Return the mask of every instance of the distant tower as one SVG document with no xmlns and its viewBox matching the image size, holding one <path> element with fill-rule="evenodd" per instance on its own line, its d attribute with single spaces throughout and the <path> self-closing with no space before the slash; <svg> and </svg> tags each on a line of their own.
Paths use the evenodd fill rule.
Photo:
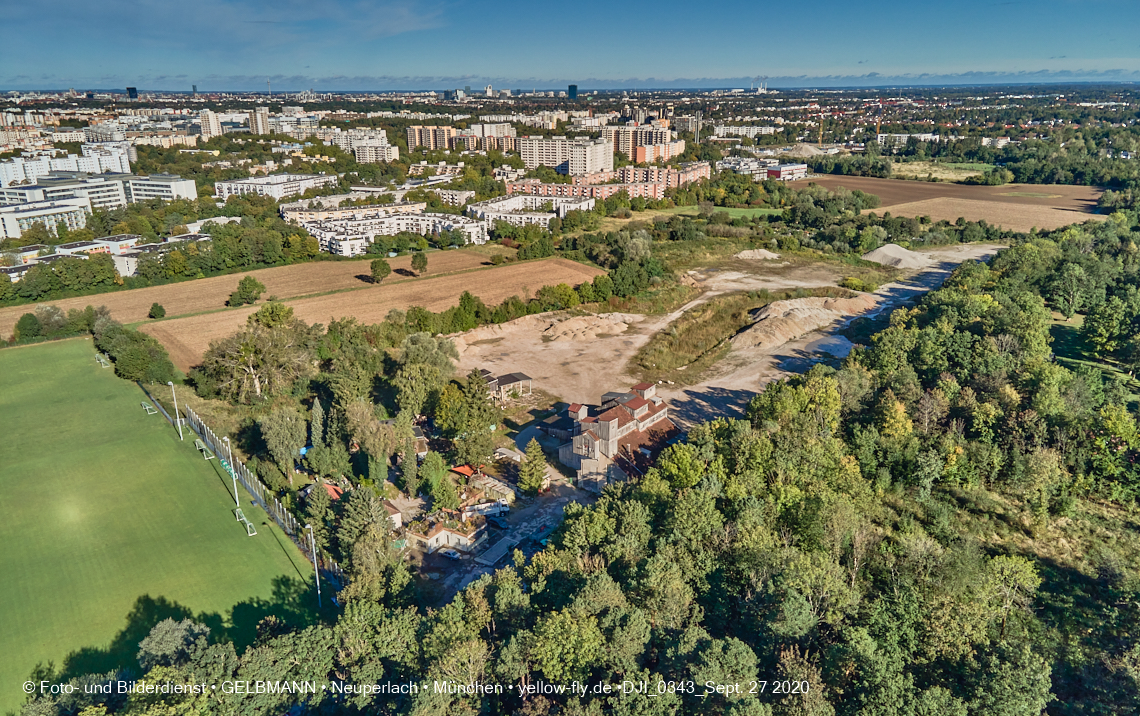
<svg viewBox="0 0 1140 716">
<path fill-rule="evenodd" d="M 126 89 L 129 100 L 133 101 L 137 101 L 138 95 L 137 88 L 133 87 L 127 87 Z"/>
<path fill-rule="evenodd" d="M 575 83 L 568 86 L 568 95 L 569 99 L 573 101 L 577 99 L 578 91 L 578 87 Z"/>
<path fill-rule="evenodd" d="M 271 86 L 271 81 L 267 79 L 267 86 L 268 94 L 270 98 L 272 97 Z"/>
<path fill-rule="evenodd" d="M 193 97 L 197 97 L 198 93 L 196 84 L 192 86 L 192 95 Z"/>
</svg>

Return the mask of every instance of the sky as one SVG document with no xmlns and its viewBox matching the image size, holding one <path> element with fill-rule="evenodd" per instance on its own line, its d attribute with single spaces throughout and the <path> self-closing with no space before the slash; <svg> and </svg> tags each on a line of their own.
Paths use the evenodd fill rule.
<svg viewBox="0 0 1140 716">
<path fill-rule="evenodd" d="M 1140 2 L 1133 0 L 956 0 L 952 3 L 881 0 L 871 3 L 831 0 L 617 3 L 600 0 L 579 0 L 570 3 L 470 0 L 98 0 L 53 0 L 49 3 L 0 0 L 0 89 L 103 89 L 133 86 L 143 90 L 188 90 L 196 84 L 200 92 L 265 89 L 268 79 L 274 91 L 447 89 L 467 85 L 514 89 L 559 88 L 573 82 L 583 89 L 747 87 L 754 78 L 767 76 L 770 87 L 812 87 L 1083 82 L 1140 82 Z"/>
</svg>

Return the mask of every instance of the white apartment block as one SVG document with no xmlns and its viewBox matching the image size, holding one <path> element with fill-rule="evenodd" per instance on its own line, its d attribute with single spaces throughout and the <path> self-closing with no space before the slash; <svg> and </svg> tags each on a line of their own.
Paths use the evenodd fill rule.
<svg viewBox="0 0 1140 716">
<path fill-rule="evenodd" d="M 450 214 L 389 212 L 381 207 L 359 207 L 376 209 L 375 214 L 363 213 L 351 218 L 301 223 L 303 227 L 318 241 L 322 250 L 340 256 L 355 256 L 365 254 L 368 247 L 377 236 L 388 236 L 403 232 L 425 235 L 437 233 L 442 229 L 463 231 L 469 243 L 482 244 L 487 242 L 488 236 L 485 222 Z"/>
<path fill-rule="evenodd" d="M 0 206 L 0 238 L 18 238 L 36 223 L 43 223 L 50 233 L 55 234 L 57 225 L 62 221 L 70 231 L 86 227 L 87 218 L 91 213 L 90 201 L 84 197 L 6 206 Z"/>
<path fill-rule="evenodd" d="M 271 134 L 269 119 L 269 108 L 261 106 L 256 108 L 250 115 L 249 125 L 251 134 L 258 135 Z"/>
<path fill-rule="evenodd" d="M 284 174 L 280 175 L 272 175 L 229 181 L 215 182 L 215 195 L 224 201 L 233 195 L 256 194 L 270 197 L 279 200 L 289 196 L 299 195 L 311 189 L 335 186 L 338 181 L 337 175 L 309 175 Z"/>
<path fill-rule="evenodd" d="M 753 138 L 764 135 L 772 135 L 777 132 L 777 128 L 770 126 L 741 126 L 719 125 L 714 128 L 715 136 L 721 137 L 732 136 L 737 136 Z"/>
<path fill-rule="evenodd" d="M 366 163 L 392 162 L 399 159 L 399 150 L 397 146 L 374 140 L 368 140 L 355 143 L 353 150 L 357 163 Z"/>
<path fill-rule="evenodd" d="M 592 210 L 596 204 L 594 198 L 538 196 L 527 194 L 516 194 L 471 204 L 467 208 L 468 214 L 485 222 L 489 226 L 493 226 L 495 221 L 503 221 L 516 226 L 534 225 L 549 228 L 550 221 L 556 217 L 564 218 L 569 211 L 577 210 L 582 211 Z M 547 204 L 552 204 L 553 212 L 539 211 Z"/>
<path fill-rule="evenodd" d="M 201 135 L 204 140 L 223 135 L 223 131 L 220 120 L 217 114 L 210 110 L 202 110 L 199 116 L 201 131 Z"/>
<path fill-rule="evenodd" d="M 552 167 L 560 173 L 578 176 L 603 171 L 613 171 L 613 143 L 604 139 L 568 139 L 564 137 L 545 138 L 539 137 L 525 137 L 518 140 L 519 152 L 527 169 L 533 169 L 541 165 Z"/>
<path fill-rule="evenodd" d="M 86 198 L 93 209 L 109 209 L 122 207 L 128 204 L 156 199 L 171 201 L 175 199 L 197 199 L 197 188 L 195 182 L 176 175 L 157 175 L 138 177 L 127 174 L 108 174 L 91 176 L 80 172 L 54 172 L 41 178 L 37 184 L 0 188 L 0 205 L 9 205 L 79 198 Z"/>
<path fill-rule="evenodd" d="M 129 153 L 125 146 L 83 145 L 84 156 L 70 154 L 65 158 L 16 158 L 0 163 L 0 187 L 7 187 L 16 184 L 34 183 L 41 177 L 55 171 L 84 172 L 94 174 L 107 172 L 130 173 Z"/>
</svg>

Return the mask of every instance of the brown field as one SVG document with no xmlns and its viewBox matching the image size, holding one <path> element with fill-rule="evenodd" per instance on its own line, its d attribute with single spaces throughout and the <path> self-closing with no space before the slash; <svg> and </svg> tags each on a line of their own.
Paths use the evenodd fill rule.
<svg viewBox="0 0 1140 716">
<path fill-rule="evenodd" d="M 369 261 L 308 263 L 201 279 L 166 285 L 46 302 L 65 310 L 106 305 L 116 319 L 124 323 L 132 323 L 146 320 L 151 304 L 156 302 L 162 305 L 170 317 L 221 309 L 241 278 L 248 274 L 254 276 L 266 286 L 266 297 L 274 295 L 282 299 L 371 286 L 366 280 L 370 274 Z M 497 246 L 483 246 L 429 253 L 429 275 L 473 269 L 489 264 L 489 256 L 497 250 L 506 253 L 510 250 Z M 35 309 L 30 305 L 0 308 L 0 336 L 9 336 L 20 316 Z M 393 271 L 384 284 L 408 281 L 410 277 L 396 272 L 402 269 L 410 273 L 411 256 L 388 259 Z"/>
<path fill-rule="evenodd" d="M 1001 186 L 975 186 L 866 177 L 852 177 L 830 175 L 813 178 L 812 182 L 828 188 L 842 187 L 874 194 L 880 198 L 882 208 L 929 199 L 947 198 L 1030 205 L 1088 212 L 1094 211 L 1097 200 L 1103 191 L 1098 188 L 1085 186 L 1012 184 Z"/>
<path fill-rule="evenodd" d="M 1033 228 L 1048 229 L 1100 218 L 1093 213 L 1102 189 L 1084 186 L 1010 184 L 1003 186 L 975 186 L 864 177 L 825 176 L 813 179 L 814 183 L 832 189 L 840 186 L 877 195 L 882 201 L 878 213 L 888 210 L 895 216 L 929 216 L 935 220 L 955 221 L 960 217 L 975 221 L 982 220 L 1015 231 L 1028 231 Z"/>
<path fill-rule="evenodd" d="M 294 308 L 296 317 L 310 323 L 326 323 L 333 318 L 354 317 L 364 323 L 381 322 L 390 310 L 419 306 L 436 312 L 455 306 L 462 291 L 469 291 L 489 305 L 497 304 L 513 295 L 531 295 L 542 286 L 563 283 L 574 285 L 591 280 L 604 271 L 563 259 L 546 259 L 470 272 L 454 276 L 443 276 L 393 282 L 354 291 L 290 299 L 285 302 Z M 258 309 L 255 305 L 217 312 L 143 324 L 140 329 L 158 338 L 167 348 L 175 365 L 183 371 L 198 363 L 211 342 L 233 334 L 245 324 L 247 316 Z"/>
<path fill-rule="evenodd" d="M 1106 216 L 1086 213 L 1077 210 L 1046 207 L 1017 203 L 950 198 L 924 200 L 894 205 L 888 208 L 892 215 L 912 217 L 928 216 L 935 221 L 943 220 L 954 222 L 961 216 L 974 221 L 981 220 L 1014 231 L 1027 232 L 1033 229 L 1050 230 L 1076 223 L 1105 220 Z"/>
</svg>

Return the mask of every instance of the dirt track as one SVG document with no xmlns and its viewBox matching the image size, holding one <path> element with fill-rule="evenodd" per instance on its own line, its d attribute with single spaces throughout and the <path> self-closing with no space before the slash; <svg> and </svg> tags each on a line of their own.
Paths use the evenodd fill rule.
<svg viewBox="0 0 1140 716">
<path fill-rule="evenodd" d="M 309 323 L 327 323 L 330 319 L 352 316 L 364 323 L 381 322 L 390 310 L 418 306 L 434 311 L 441 311 L 455 305 L 463 291 L 469 291 L 489 305 L 497 304 L 513 295 L 531 295 L 542 286 L 563 283 L 574 285 L 591 280 L 604 271 L 563 259 L 547 259 L 453 275 L 392 282 L 387 278 L 382 285 L 328 295 L 297 298 L 285 302 L 294 308 L 295 316 Z M 210 342 L 233 334 L 245 324 L 247 316 L 258 309 L 253 306 L 144 324 L 141 329 L 159 339 L 167 348 L 176 366 L 185 371 L 199 362 Z"/>
<path fill-rule="evenodd" d="M 163 305 L 170 317 L 218 309 L 223 307 L 229 295 L 245 275 L 253 275 L 266 286 L 265 296 L 275 295 L 282 299 L 367 286 L 370 270 L 368 261 L 346 262 L 321 262 L 258 270 L 167 285 L 45 302 L 65 310 L 106 305 L 118 321 L 130 323 L 146 320 L 151 305 L 156 302 Z M 487 249 L 462 249 L 428 253 L 430 274 L 448 273 L 490 265 Z M 35 309 L 32 305 L 0 308 L 0 336 L 9 336 L 20 316 Z M 411 256 L 388 259 L 394 272 L 385 280 L 385 284 L 407 281 L 410 277 L 396 272 L 402 270 L 410 273 Z"/>
</svg>

